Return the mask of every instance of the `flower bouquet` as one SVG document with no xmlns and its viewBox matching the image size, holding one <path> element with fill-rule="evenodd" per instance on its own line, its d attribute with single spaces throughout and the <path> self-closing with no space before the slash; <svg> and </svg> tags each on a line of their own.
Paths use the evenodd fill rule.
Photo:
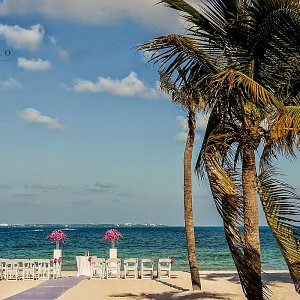
<svg viewBox="0 0 300 300">
<path fill-rule="evenodd" d="M 115 243 L 119 241 L 122 236 L 122 235 L 118 230 L 114 229 L 110 229 L 108 230 L 107 230 L 105 234 L 102 238 L 102 240 L 111 242 L 112 244 L 112 248 L 115 248 Z"/>
<path fill-rule="evenodd" d="M 56 245 L 56 249 L 59 249 L 59 242 L 60 242 L 64 243 L 67 238 L 66 234 L 61 230 L 54 230 L 51 234 L 46 237 L 46 239 L 50 239 L 53 244 L 55 241 Z"/>
</svg>

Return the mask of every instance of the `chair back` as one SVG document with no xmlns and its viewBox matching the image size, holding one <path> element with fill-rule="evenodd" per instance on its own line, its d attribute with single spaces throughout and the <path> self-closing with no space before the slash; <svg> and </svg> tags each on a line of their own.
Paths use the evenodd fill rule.
<svg viewBox="0 0 300 300">
<path fill-rule="evenodd" d="M 106 259 L 106 278 L 109 279 L 116 278 L 120 278 L 120 268 L 121 260 L 118 258 L 108 258 L 110 259 Z"/>
</svg>

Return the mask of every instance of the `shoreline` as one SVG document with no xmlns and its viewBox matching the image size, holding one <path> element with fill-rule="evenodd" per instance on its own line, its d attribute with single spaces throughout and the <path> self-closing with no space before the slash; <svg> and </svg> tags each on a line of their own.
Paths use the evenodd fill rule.
<svg viewBox="0 0 300 300">
<path fill-rule="evenodd" d="M 57 300 L 90 300 L 99 299 L 103 300 L 114 299 L 132 300 L 153 299 L 165 300 L 172 299 L 212 299 L 245 300 L 239 280 L 237 272 L 228 270 L 216 270 L 214 271 L 200 271 L 202 291 L 191 291 L 190 273 L 181 271 L 173 271 L 172 274 L 177 276 L 167 280 L 117 279 L 108 280 L 106 279 L 96 280 L 84 279 L 79 284 L 63 293 Z M 263 280 L 266 284 L 273 294 L 271 299 L 284 300 L 300 299 L 300 297 L 295 290 L 287 270 L 264 270 L 262 274 Z M 45 281 L 0 281 L 0 300 L 12 296 L 37 285 Z M 62 277 L 76 276 L 76 272 L 72 271 L 62 271 Z"/>
</svg>

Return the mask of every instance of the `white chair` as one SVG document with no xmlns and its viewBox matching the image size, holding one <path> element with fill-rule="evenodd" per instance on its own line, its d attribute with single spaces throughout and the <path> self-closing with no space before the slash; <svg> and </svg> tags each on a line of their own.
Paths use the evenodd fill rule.
<svg viewBox="0 0 300 300">
<path fill-rule="evenodd" d="M 159 279 L 170 279 L 171 275 L 171 259 L 169 258 L 159 258 L 158 261 L 157 274 Z"/>
<path fill-rule="evenodd" d="M 24 259 L 14 259 L 15 263 L 18 264 L 18 280 L 22 280 L 23 278 L 23 273 Z"/>
<path fill-rule="evenodd" d="M 153 279 L 154 275 L 154 263 L 153 259 L 141 259 L 141 279 Z"/>
<path fill-rule="evenodd" d="M 61 277 L 61 259 L 53 259 L 49 260 L 49 268 L 50 278 L 55 279 L 56 279 Z"/>
<path fill-rule="evenodd" d="M 105 259 L 101 258 L 93 258 L 92 256 L 91 261 L 91 279 L 104 279 L 105 273 Z"/>
<path fill-rule="evenodd" d="M 106 264 L 105 262 L 106 268 L 106 279 L 119 279 L 120 277 L 120 270 L 121 260 L 118 258 L 108 258 L 110 259 L 106 259 Z"/>
<path fill-rule="evenodd" d="M 7 261 L 6 259 L 5 276 L 6 280 L 12 280 L 17 281 L 18 279 L 18 274 L 19 264 L 17 260 L 12 259 L 8 259 Z"/>
<path fill-rule="evenodd" d="M 126 279 L 128 278 L 133 279 L 137 279 L 138 277 L 138 258 L 129 258 L 124 260 L 124 278 Z"/>
<path fill-rule="evenodd" d="M 37 260 L 37 279 L 40 280 L 49 280 L 50 278 L 50 260 L 48 259 L 41 259 Z"/>
<path fill-rule="evenodd" d="M 5 264 L 6 260 L 2 258 L 0 258 L 0 280 L 5 279 Z"/>
<path fill-rule="evenodd" d="M 23 261 L 23 269 L 22 267 L 23 275 L 23 280 L 34 280 L 36 277 L 36 268 L 35 261 L 30 259 L 27 259 Z"/>
</svg>

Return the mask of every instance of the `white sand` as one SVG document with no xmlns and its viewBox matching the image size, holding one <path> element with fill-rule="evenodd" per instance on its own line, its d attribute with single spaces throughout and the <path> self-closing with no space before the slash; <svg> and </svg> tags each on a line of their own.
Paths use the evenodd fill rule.
<svg viewBox="0 0 300 300">
<path fill-rule="evenodd" d="M 208 299 L 216 300 L 239 299 L 245 299 L 239 281 L 237 273 L 228 271 L 201 271 L 201 277 L 202 291 L 198 292 L 191 291 L 190 274 L 186 272 L 173 272 L 177 277 L 170 280 L 143 280 L 139 279 L 135 280 L 130 279 L 92 280 L 87 279 L 82 281 L 73 288 L 65 292 L 58 300 L 111 300 L 116 299 L 129 300 L 127 299 L 136 300 L 152 299 L 156 300 L 179 299 Z M 271 299 L 278 300 L 300 300 L 300 296 L 296 293 L 287 271 L 267 271 L 263 278 L 267 285 L 273 293 Z M 22 281 L 14 282 L 0 281 L 0 299 L 4 299 L 17 293 L 25 290 L 40 283 L 39 281 Z M 75 276 L 77 272 L 63 272 L 62 276 Z"/>
</svg>

